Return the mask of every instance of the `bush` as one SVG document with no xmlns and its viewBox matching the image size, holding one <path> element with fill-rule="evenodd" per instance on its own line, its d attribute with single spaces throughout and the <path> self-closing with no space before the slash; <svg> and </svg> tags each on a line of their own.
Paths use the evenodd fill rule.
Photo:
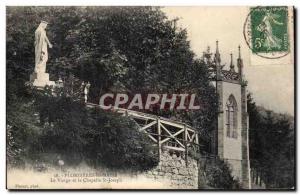
<svg viewBox="0 0 300 195">
<path fill-rule="evenodd" d="M 232 172 L 227 163 L 223 160 L 217 158 L 215 161 L 215 163 L 209 163 L 207 168 L 205 171 L 207 178 L 209 187 L 210 186 L 219 189 L 236 189 L 240 188 L 240 185 L 238 181 L 231 175 L 231 171 Z"/>
<path fill-rule="evenodd" d="M 97 109 L 88 110 L 81 101 L 74 101 L 71 97 L 67 97 L 63 95 L 55 97 L 48 94 L 39 94 L 36 104 L 38 105 L 41 119 L 39 120 L 44 123 L 44 127 L 38 142 L 33 145 L 32 150 L 41 153 L 56 153 L 65 161 L 66 165 L 78 165 L 84 159 L 91 165 L 95 167 L 99 166 L 105 166 L 111 168 L 120 169 L 145 170 L 157 165 L 158 161 L 157 157 L 150 143 L 150 139 L 143 133 L 139 132 L 134 122 L 130 119 L 114 113 Z"/>
<path fill-rule="evenodd" d="M 84 139 L 86 132 L 88 128 L 86 121 L 88 119 L 88 115 L 86 110 L 84 104 L 79 102 L 75 102 L 69 97 L 61 96 L 63 97 L 44 96 L 38 98 L 36 103 L 38 106 L 40 118 L 40 121 L 43 126 L 43 128 L 38 140 L 31 148 L 33 153 L 56 153 L 60 156 L 58 157 L 63 159 L 67 165 L 76 165 L 80 163 L 83 158 L 85 151 L 86 140 Z"/>
<path fill-rule="evenodd" d="M 13 167 L 24 167 L 26 159 L 31 158 L 32 155 L 30 151 L 30 147 L 37 139 L 41 131 L 41 127 L 39 126 L 37 118 L 35 114 L 35 108 L 33 104 L 31 99 L 27 97 L 14 95 L 10 95 L 7 101 L 7 111 L 6 124 L 7 136 L 6 143 L 7 165 Z M 12 90 L 14 84 L 10 83 L 11 88 L 7 90 Z"/>
<path fill-rule="evenodd" d="M 146 170 L 158 164 L 158 156 L 155 152 L 155 148 L 151 146 L 150 139 L 143 133 L 138 131 L 136 124 L 130 119 L 114 113 L 110 113 L 102 110 L 94 110 L 91 117 L 95 119 L 94 129 L 89 132 L 89 136 L 92 141 L 88 142 L 87 146 L 88 156 L 87 156 L 91 161 L 92 165 L 97 166 L 98 164 L 102 164 L 108 167 L 116 169 Z"/>
</svg>

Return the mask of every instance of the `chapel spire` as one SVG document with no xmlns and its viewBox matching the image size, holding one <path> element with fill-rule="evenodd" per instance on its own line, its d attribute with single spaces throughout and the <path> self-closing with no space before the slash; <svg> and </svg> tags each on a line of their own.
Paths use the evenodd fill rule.
<svg viewBox="0 0 300 195">
<path fill-rule="evenodd" d="M 241 57 L 241 48 L 239 44 L 238 49 L 238 51 L 239 55 L 237 56 L 239 56 L 237 60 L 238 74 L 239 72 L 240 78 L 242 81 L 243 73 L 243 61 Z"/>
<path fill-rule="evenodd" d="M 231 72 L 235 72 L 235 70 L 233 62 L 233 54 L 232 53 L 230 54 L 231 58 L 230 65 L 230 70 Z"/>
<path fill-rule="evenodd" d="M 218 39 L 216 42 L 216 51 L 215 56 L 216 64 L 219 65 L 221 64 L 221 60 L 219 50 L 218 43 Z"/>
<path fill-rule="evenodd" d="M 216 51 L 215 56 L 216 72 L 216 79 L 218 80 L 222 80 L 222 72 L 221 68 L 222 70 L 221 64 L 221 60 L 219 50 L 218 43 L 218 39 L 216 42 Z"/>
</svg>

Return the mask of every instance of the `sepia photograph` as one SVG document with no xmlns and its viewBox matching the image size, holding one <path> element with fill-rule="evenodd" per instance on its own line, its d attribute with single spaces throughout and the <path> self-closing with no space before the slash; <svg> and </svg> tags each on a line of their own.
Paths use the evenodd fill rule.
<svg viewBox="0 0 300 195">
<path fill-rule="evenodd" d="M 209 191 L 280 190 L 295 191 L 296 187 L 295 86 L 295 32 L 294 6 L 263 6 L 6 6 L 6 178 L 6 189 L 11 190 L 181 190 Z"/>
</svg>

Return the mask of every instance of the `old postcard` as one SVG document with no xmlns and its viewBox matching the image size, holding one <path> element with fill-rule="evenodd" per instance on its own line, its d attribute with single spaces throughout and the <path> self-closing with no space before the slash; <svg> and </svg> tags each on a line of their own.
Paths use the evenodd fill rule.
<svg viewBox="0 0 300 195">
<path fill-rule="evenodd" d="M 117 7 L 85 6 L 46 6 L 6 7 L 6 146 L 7 190 L 69 189 L 104 190 L 108 189 L 229 190 L 295 190 L 295 170 L 294 51 L 294 8 L 286 6 L 271 6 L 218 7 L 139 7 L 121 6 Z"/>
</svg>

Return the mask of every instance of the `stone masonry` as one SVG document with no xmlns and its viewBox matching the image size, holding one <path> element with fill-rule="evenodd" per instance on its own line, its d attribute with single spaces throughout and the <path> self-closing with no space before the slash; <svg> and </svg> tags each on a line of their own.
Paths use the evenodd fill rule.
<svg viewBox="0 0 300 195">
<path fill-rule="evenodd" d="M 169 188 L 176 189 L 198 189 L 198 168 L 197 161 L 189 157 L 188 158 L 188 164 L 186 165 L 185 157 L 182 155 L 170 152 L 171 151 L 163 151 L 160 157 L 160 161 L 157 167 L 144 173 L 148 179 L 152 179 L 156 181 L 168 181 Z"/>
</svg>

